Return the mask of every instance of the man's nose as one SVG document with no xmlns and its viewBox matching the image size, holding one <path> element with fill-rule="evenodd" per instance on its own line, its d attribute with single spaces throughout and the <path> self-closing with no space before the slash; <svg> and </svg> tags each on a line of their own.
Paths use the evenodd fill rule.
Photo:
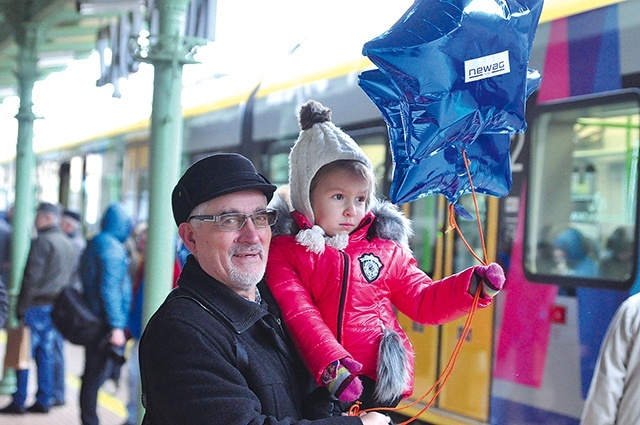
<svg viewBox="0 0 640 425">
<path fill-rule="evenodd" d="M 252 218 L 248 217 L 245 222 L 242 228 L 239 230 L 240 234 L 238 238 L 239 240 L 254 243 L 260 240 L 258 233 L 258 229 L 254 222 Z"/>
</svg>

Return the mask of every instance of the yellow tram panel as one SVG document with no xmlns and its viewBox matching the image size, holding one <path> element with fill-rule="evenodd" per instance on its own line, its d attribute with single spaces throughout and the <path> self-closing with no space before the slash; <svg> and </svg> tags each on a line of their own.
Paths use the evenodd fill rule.
<svg viewBox="0 0 640 425">
<path fill-rule="evenodd" d="M 440 409 L 456 413 L 483 422 L 489 422 L 489 405 L 492 369 L 493 313 L 493 305 L 476 311 L 470 330 L 458 355 L 453 369 L 439 396 L 438 405 Z M 462 333 L 467 317 L 465 316 L 442 326 L 441 357 L 443 369 L 451 358 L 454 349 Z"/>
</svg>

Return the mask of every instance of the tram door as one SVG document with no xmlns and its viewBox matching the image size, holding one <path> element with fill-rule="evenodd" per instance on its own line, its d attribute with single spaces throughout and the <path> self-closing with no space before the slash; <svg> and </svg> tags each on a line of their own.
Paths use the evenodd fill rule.
<svg viewBox="0 0 640 425">
<path fill-rule="evenodd" d="M 453 358 L 453 352 L 461 336 L 467 316 L 437 327 L 417 324 L 401 315 L 400 319 L 412 342 L 416 353 L 416 372 L 414 393 L 410 401 L 416 400 L 429 391 L 442 374 L 449 375 L 434 404 L 420 418 L 433 423 L 466 423 L 465 418 L 488 424 L 493 350 L 493 335 L 494 307 L 476 311 L 468 334 L 457 357 Z M 409 204 L 408 209 L 414 225 L 415 234 L 412 244 L 412 249 L 421 266 L 434 280 L 453 274 L 471 266 L 479 264 L 456 231 L 450 228 L 448 206 L 445 198 L 439 195 L 420 199 Z M 478 194 L 477 200 L 482 232 L 486 247 L 487 261 L 495 261 L 496 246 L 498 199 Z M 473 200 L 470 195 L 464 195 L 458 202 L 474 216 L 474 220 L 465 220 L 457 215 L 456 220 L 463 236 L 477 255 L 483 258 L 483 250 Z M 433 389 L 422 403 L 404 411 L 405 415 L 412 416 L 430 402 L 435 391 Z"/>
</svg>

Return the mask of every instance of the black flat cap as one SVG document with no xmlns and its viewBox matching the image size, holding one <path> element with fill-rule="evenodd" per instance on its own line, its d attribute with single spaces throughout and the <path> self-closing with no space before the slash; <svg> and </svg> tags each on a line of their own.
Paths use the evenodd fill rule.
<svg viewBox="0 0 640 425">
<path fill-rule="evenodd" d="M 47 213 L 52 213 L 52 214 L 60 216 L 62 213 L 62 208 L 60 205 L 46 202 L 41 202 L 37 207 L 36 212 Z"/>
<path fill-rule="evenodd" d="M 174 218 L 177 225 L 187 221 L 192 210 L 200 204 L 220 196 L 236 192 L 248 190 L 258 190 L 263 192 L 269 203 L 277 186 L 271 184 L 268 179 L 258 173 L 252 162 L 242 155 L 231 153 L 220 153 L 203 158 L 190 166 L 179 180 L 172 192 L 172 206 Z"/>
<path fill-rule="evenodd" d="M 65 209 L 63 213 L 63 216 L 66 216 L 71 218 L 79 222 L 81 221 L 81 214 L 78 212 L 73 210 Z"/>
</svg>

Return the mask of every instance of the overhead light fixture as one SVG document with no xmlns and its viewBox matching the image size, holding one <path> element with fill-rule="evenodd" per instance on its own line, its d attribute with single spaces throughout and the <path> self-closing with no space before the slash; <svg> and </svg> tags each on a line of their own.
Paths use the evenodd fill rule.
<svg viewBox="0 0 640 425">
<path fill-rule="evenodd" d="M 144 0 L 77 0 L 76 3 L 77 11 L 82 15 L 120 14 L 125 11 L 139 9 L 144 5 Z"/>
</svg>

